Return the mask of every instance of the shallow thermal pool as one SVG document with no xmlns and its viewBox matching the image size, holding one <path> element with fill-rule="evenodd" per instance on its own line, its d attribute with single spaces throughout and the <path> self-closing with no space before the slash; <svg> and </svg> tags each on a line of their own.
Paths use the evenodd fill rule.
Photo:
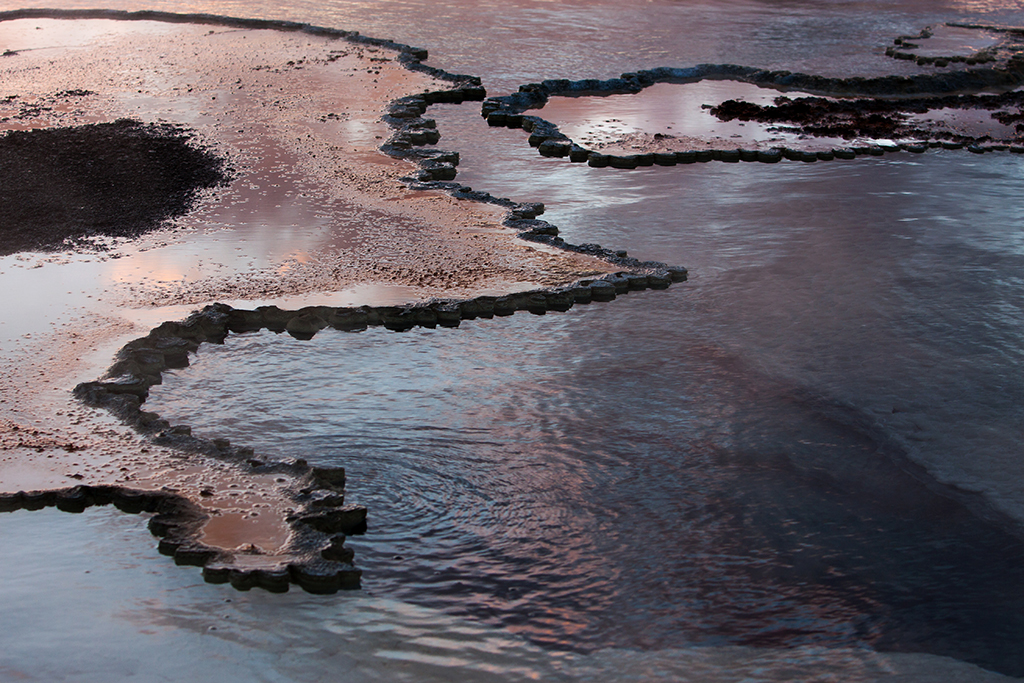
<svg viewBox="0 0 1024 683">
<path fill-rule="evenodd" d="M 141 520 L 109 511 L 13 513 L 2 520 L 4 585 L 2 672 L 45 680 L 160 671 L 262 680 L 626 680 L 993 680 L 1022 675 L 1024 498 L 1020 449 L 1024 245 L 1020 155 L 938 151 L 812 164 L 722 164 L 618 171 L 540 157 L 520 131 L 488 128 L 475 105 L 435 108 L 444 148 L 461 152 L 459 181 L 497 195 L 544 202 L 566 241 L 595 243 L 690 268 L 691 282 L 552 315 L 466 322 L 457 330 L 322 332 L 309 342 L 265 333 L 231 336 L 224 346 L 202 348 L 191 368 L 169 375 L 145 406 L 176 422 L 266 453 L 346 466 L 349 501 L 370 507 L 369 531 L 348 541 L 364 574 L 363 590 L 333 597 L 238 592 L 202 583 L 198 572 L 157 556 Z M 1017 2 L 772 4 L 720 3 L 515 3 L 467 8 L 455 3 L 304 3 L 246 8 L 249 12 L 352 27 L 427 47 L 440 66 L 480 74 L 495 95 L 543 78 L 609 78 L 627 70 L 718 61 L 844 75 L 918 72 L 918 66 L 882 56 L 893 38 L 940 20 L 970 17 L 1007 22 L 1020 10 Z M 631 97 L 603 116 L 652 134 L 663 131 L 641 98 Z M 231 4 L 168 2 L 160 8 L 231 13 Z M 72 662 L 67 644 L 86 654 Z"/>
<path fill-rule="evenodd" d="M 351 540 L 367 591 L 481 619 L 551 648 L 589 651 L 609 646 L 647 649 L 707 645 L 870 647 L 958 656 L 1006 671 L 1018 671 L 1023 543 L 902 471 L 906 454 L 869 428 L 855 409 L 779 381 L 656 314 L 689 295 L 680 288 L 552 315 L 466 323 L 458 330 L 344 333 L 325 331 L 307 343 L 264 333 L 235 336 L 223 347 L 204 348 L 192 368 L 165 381 L 150 407 L 200 431 L 320 464 L 343 464 L 349 472 L 348 499 L 371 508 L 368 534 Z M 629 332 L 643 327 L 644 344 Z"/>
<path fill-rule="evenodd" d="M 541 110 L 529 112 L 557 124 L 562 133 L 585 148 L 612 154 L 633 154 L 662 145 L 677 145 L 682 149 L 722 148 L 726 149 L 783 147 L 799 144 L 801 148 L 830 149 L 865 142 L 832 137 L 813 138 L 813 144 L 808 144 L 809 136 L 773 125 L 750 121 L 722 121 L 710 113 L 710 108 L 732 99 L 765 106 L 781 96 L 795 98 L 809 95 L 805 93 L 784 91 L 729 81 L 705 80 L 694 83 L 684 84 L 659 83 L 646 88 L 639 93 L 576 97 L 554 96 Z"/>
</svg>

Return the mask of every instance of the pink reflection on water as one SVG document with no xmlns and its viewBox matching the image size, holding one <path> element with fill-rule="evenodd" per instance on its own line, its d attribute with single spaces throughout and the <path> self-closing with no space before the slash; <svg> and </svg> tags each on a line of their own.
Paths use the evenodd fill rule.
<svg viewBox="0 0 1024 683">
<path fill-rule="evenodd" d="M 562 132 L 584 147 L 612 154 L 629 154 L 652 151 L 660 147 L 675 149 L 735 149 L 741 147 L 755 149 L 792 145 L 827 148 L 851 144 L 839 138 L 815 138 L 809 143 L 806 135 L 782 131 L 769 124 L 738 121 L 721 121 L 709 112 L 710 108 L 727 100 L 736 99 L 761 105 L 769 105 L 783 92 L 731 81 L 704 80 L 689 84 L 657 83 L 636 94 L 619 94 L 606 96 L 552 97 L 538 115 L 558 125 Z M 800 97 L 807 93 L 785 92 L 786 97 Z"/>
</svg>

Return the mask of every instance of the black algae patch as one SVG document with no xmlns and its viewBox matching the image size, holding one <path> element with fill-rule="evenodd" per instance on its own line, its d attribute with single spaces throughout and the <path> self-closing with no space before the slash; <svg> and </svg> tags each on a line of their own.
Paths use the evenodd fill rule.
<svg viewBox="0 0 1024 683">
<path fill-rule="evenodd" d="M 24 131 L 9 131 L 0 137 L 0 256 L 23 251 L 52 251 L 71 246 L 80 246 L 93 236 L 134 237 L 158 227 L 163 221 L 187 213 L 200 190 L 225 184 L 229 176 L 223 159 L 194 144 L 191 135 L 181 127 L 168 124 L 148 124 L 126 119 L 111 123 Z"/>
</svg>

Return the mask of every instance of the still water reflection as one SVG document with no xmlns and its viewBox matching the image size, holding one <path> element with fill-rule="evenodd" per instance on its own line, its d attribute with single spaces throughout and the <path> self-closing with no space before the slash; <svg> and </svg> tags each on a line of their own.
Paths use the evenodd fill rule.
<svg viewBox="0 0 1024 683">
<path fill-rule="evenodd" d="M 577 97 L 552 97 L 541 110 L 533 113 L 557 125 L 562 133 L 583 147 L 611 154 L 635 154 L 657 148 L 661 139 L 672 149 L 702 149 L 708 146 L 725 149 L 797 146 L 807 150 L 807 136 L 779 126 L 751 121 L 722 121 L 710 113 L 709 108 L 733 99 L 768 107 L 781 95 L 793 98 L 804 97 L 806 93 L 763 88 L 752 85 L 727 81 L 705 80 L 685 85 L 663 83 L 651 86 L 636 94 Z M 863 142 L 814 137 L 814 149 L 833 149 Z M 637 142 L 647 142 L 648 149 L 630 146 Z"/>
</svg>

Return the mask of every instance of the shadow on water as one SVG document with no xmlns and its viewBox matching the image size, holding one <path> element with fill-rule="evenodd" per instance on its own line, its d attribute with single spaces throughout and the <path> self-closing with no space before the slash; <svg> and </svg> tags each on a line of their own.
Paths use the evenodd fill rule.
<svg viewBox="0 0 1024 683">
<path fill-rule="evenodd" d="M 664 328 L 645 331 L 646 347 L 633 346 L 624 330 L 650 313 L 644 303 L 670 294 L 631 295 L 629 305 L 573 310 L 541 321 L 531 317 L 465 324 L 458 331 L 418 330 L 400 336 L 374 329 L 355 336 L 324 331 L 309 343 L 277 338 L 268 333 L 232 337 L 224 347 L 204 349 L 194 367 L 166 381 L 151 406 L 166 416 L 263 448 L 349 469 L 349 499 L 371 508 L 369 532 L 350 541 L 364 572 L 364 589 L 495 623 L 544 645 L 581 651 L 610 647 L 657 649 L 691 644 L 759 646 L 868 646 L 881 651 L 921 652 L 954 657 L 1008 674 L 1024 675 L 1024 542 L 971 511 L 957 496 L 901 465 L 904 455 L 852 409 L 791 387 L 695 336 Z"/>
</svg>

